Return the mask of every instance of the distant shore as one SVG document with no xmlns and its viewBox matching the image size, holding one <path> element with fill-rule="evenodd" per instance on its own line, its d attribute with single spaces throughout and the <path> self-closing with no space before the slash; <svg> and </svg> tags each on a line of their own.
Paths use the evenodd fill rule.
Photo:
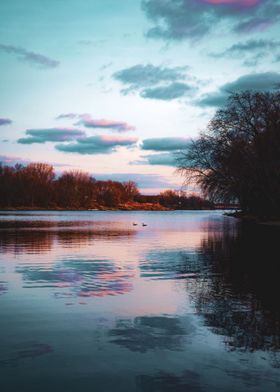
<svg viewBox="0 0 280 392">
<path fill-rule="evenodd" d="M 36 207 L 38 206 L 30 207 L 23 206 L 15 207 L 0 207 L 0 210 L 5 211 L 38 211 L 42 210 L 51 211 L 171 211 L 174 209 L 164 207 L 158 203 L 146 203 L 128 202 L 130 203 L 121 204 L 117 207 L 112 207 L 101 205 L 96 205 L 91 208 L 79 208 L 45 207 Z"/>
<path fill-rule="evenodd" d="M 147 203 L 130 202 L 121 204 L 117 207 L 110 207 L 102 205 L 96 205 L 91 208 L 72 208 L 50 207 L 28 207 L 24 206 L 14 207 L 0 207 L 0 210 L 5 211 L 40 211 L 44 210 L 49 211 L 164 211 L 187 210 L 209 210 L 209 208 L 185 209 L 167 208 L 158 203 Z M 220 210 L 220 208 L 211 208 L 214 210 Z"/>
</svg>

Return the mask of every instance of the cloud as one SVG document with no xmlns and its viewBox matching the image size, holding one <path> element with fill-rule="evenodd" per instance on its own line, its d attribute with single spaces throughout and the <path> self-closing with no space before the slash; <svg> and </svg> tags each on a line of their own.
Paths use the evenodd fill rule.
<svg viewBox="0 0 280 392">
<path fill-rule="evenodd" d="M 126 86 L 126 87 L 120 91 L 125 95 L 131 93 L 139 93 L 142 98 L 156 99 L 161 100 L 173 100 L 184 96 L 187 94 L 192 94 L 197 88 L 192 84 L 186 84 L 185 79 L 194 81 L 194 78 L 191 78 L 185 74 L 188 67 L 171 67 L 155 66 L 151 64 L 143 65 L 139 64 L 134 66 L 121 70 L 113 74 L 114 79 L 119 81 Z"/>
<path fill-rule="evenodd" d="M 75 143 L 65 144 L 60 144 L 56 145 L 56 149 L 63 152 L 83 154 L 109 154 L 115 151 L 118 147 L 123 146 L 129 147 L 134 145 L 137 143 L 138 139 L 134 137 L 125 137 L 105 135 L 99 135 L 97 136 L 87 137 L 79 139 Z"/>
<path fill-rule="evenodd" d="M 17 143 L 24 144 L 42 143 L 49 142 L 56 142 L 69 141 L 84 137 L 85 137 L 85 132 L 80 130 L 69 128 L 51 128 L 47 129 L 30 129 L 25 131 L 26 137 L 18 139 Z"/>
<path fill-rule="evenodd" d="M 130 125 L 125 122 L 108 120 L 104 119 L 94 119 L 89 115 L 82 115 L 80 121 L 76 124 L 83 125 L 88 128 L 101 129 L 107 129 L 112 130 L 118 132 L 123 132 L 134 131 L 135 127 Z"/>
<path fill-rule="evenodd" d="M 12 54 L 17 55 L 19 59 L 27 62 L 31 64 L 34 64 L 41 67 L 46 69 L 50 68 L 54 68 L 60 65 L 59 61 L 52 59 L 41 54 L 30 51 L 28 51 L 25 49 L 20 47 L 9 45 L 0 44 L 0 51 L 10 54 Z"/>
<path fill-rule="evenodd" d="M 184 149 L 188 147 L 190 143 L 190 139 L 181 137 L 167 137 L 163 138 L 156 138 L 144 139 L 141 146 L 142 150 L 150 150 L 158 152 L 163 151 L 175 151 Z"/>
<path fill-rule="evenodd" d="M 12 156 L 0 155 L 0 163 L 1 163 L 7 166 L 14 166 L 16 164 L 20 164 L 25 165 L 31 162 L 28 160 L 17 157 Z"/>
<path fill-rule="evenodd" d="M 90 114 L 86 113 L 82 114 L 72 113 L 67 113 L 65 114 L 61 114 L 56 117 L 57 120 L 64 119 L 79 119 L 79 121 L 74 125 L 82 125 L 88 128 L 99 129 L 106 129 L 117 132 L 121 133 L 123 132 L 134 131 L 135 127 L 126 123 L 126 122 L 121 121 L 117 121 L 102 119 L 93 119 Z"/>
<path fill-rule="evenodd" d="M 236 58 L 240 59 L 245 57 L 243 64 L 249 66 L 255 66 L 261 58 L 267 56 L 276 50 L 280 48 L 280 41 L 269 40 L 265 39 L 260 39 L 258 40 L 253 39 L 243 42 L 239 42 L 231 46 L 222 52 L 212 53 L 208 54 L 212 57 L 217 58 L 222 58 L 227 57 L 232 58 Z"/>
<path fill-rule="evenodd" d="M 171 68 L 169 67 L 155 66 L 151 64 L 143 65 L 139 64 L 134 66 L 124 69 L 113 74 L 114 78 L 119 81 L 133 89 L 140 89 L 144 87 L 148 87 L 153 86 L 162 82 L 172 82 L 185 79 L 185 75 L 184 73 L 188 67 L 175 67 Z"/>
<path fill-rule="evenodd" d="M 176 167 L 176 161 L 177 153 L 182 150 L 186 150 L 189 146 L 191 142 L 191 139 L 180 137 L 167 137 L 163 138 L 156 138 L 144 139 L 141 146 L 141 150 L 148 150 L 160 153 L 141 156 L 142 159 L 129 163 L 132 165 L 156 165 Z"/>
<path fill-rule="evenodd" d="M 129 164 L 133 165 L 155 165 L 177 167 L 176 158 L 176 153 L 165 152 L 163 153 L 162 153 L 147 155 L 140 157 L 143 159 L 136 161 L 134 161 Z"/>
<path fill-rule="evenodd" d="M 258 31 L 262 31 L 268 28 L 279 20 L 280 8 L 278 0 L 268 0 L 264 1 L 260 0 L 142 0 L 142 8 L 148 18 L 154 25 L 147 33 L 147 37 L 170 40 L 199 39 L 208 34 L 215 27 L 227 23 L 229 30 L 240 33 Z"/>
<path fill-rule="evenodd" d="M 158 87 L 150 88 L 142 90 L 141 94 L 141 97 L 146 98 L 162 100 L 173 100 L 182 97 L 188 92 L 194 91 L 196 89 L 184 83 L 175 82 L 167 86 Z"/>
<path fill-rule="evenodd" d="M 7 118 L 0 118 L 0 126 L 10 125 L 12 122 L 13 121 Z"/>
<path fill-rule="evenodd" d="M 236 32 L 243 33 L 247 33 L 262 32 L 266 30 L 274 24 L 279 20 L 278 15 L 276 16 L 265 17 L 263 18 L 261 17 L 253 19 L 253 18 L 240 23 L 235 27 Z M 277 9 L 279 15 L 279 8 L 278 10 Z"/>
<path fill-rule="evenodd" d="M 0 163 L 4 164 L 6 166 L 15 166 L 16 164 L 20 164 L 24 166 L 25 166 L 31 163 L 32 161 L 28 159 L 24 159 L 19 157 L 12 156 L 0 155 Z M 69 167 L 73 165 L 63 163 L 51 162 L 45 162 L 43 159 L 43 163 L 46 163 L 51 165 L 55 167 Z"/>
<path fill-rule="evenodd" d="M 56 120 L 65 119 L 76 119 L 79 115 L 75 113 L 65 113 L 58 115 L 56 118 Z"/>
<path fill-rule="evenodd" d="M 209 106 L 215 107 L 224 105 L 229 95 L 229 93 L 234 92 L 249 90 L 260 91 L 272 91 L 280 87 L 280 73 L 272 72 L 267 72 L 265 73 L 257 73 L 244 75 L 232 82 L 227 83 L 221 87 L 218 91 L 203 96 L 200 100 L 196 101 L 197 105 L 202 107 Z"/>
</svg>

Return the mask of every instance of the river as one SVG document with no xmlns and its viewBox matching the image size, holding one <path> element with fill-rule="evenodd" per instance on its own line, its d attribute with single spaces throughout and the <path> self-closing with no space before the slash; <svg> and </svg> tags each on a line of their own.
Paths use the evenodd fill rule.
<svg viewBox="0 0 280 392">
<path fill-rule="evenodd" d="M 277 268 L 279 261 L 279 231 L 275 228 L 247 226 L 230 217 L 224 216 L 223 211 L 109 212 L 102 211 L 56 212 L 44 211 L 4 212 L 0 213 L 0 378 L 3 391 L 12 392 L 80 391 L 117 392 L 246 391 L 274 392 L 280 390 L 280 337 L 279 286 Z"/>
</svg>

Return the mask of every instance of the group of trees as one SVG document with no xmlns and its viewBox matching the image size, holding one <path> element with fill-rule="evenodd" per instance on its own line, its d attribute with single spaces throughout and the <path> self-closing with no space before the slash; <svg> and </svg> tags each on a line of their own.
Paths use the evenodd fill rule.
<svg viewBox="0 0 280 392">
<path fill-rule="evenodd" d="M 199 138 L 193 141 L 189 149 L 181 154 L 178 159 L 179 170 L 185 177 L 186 181 L 196 182 L 200 185 L 204 195 L 216 202 L 239 203 L 242 210 L 247 213 L 263 218 L 280 217 L 280 92 L 254 92 L 246 91 L 232 94 L 229 99 L 226 107 L 217 111 L 214 117 L 210 122 L 206 131 L 201 134 Z"/>
<path fill-rule="evenodd" d="M 180 191 L 180 192 L 172 190 L 167 190 L 159 193 L 159 203 L 167 208 L 180 209 L 184 210 L 185 209 L 212 209 L 214 208 L 214 204 L 208 200 L 204 199 L 197 195 L 193 194 L 189 196 L 184 192 Z"/>
<path fill-rule="evenodd" d="M 158 204 L 164 207 L 169 209 L 180 210 L 192 210 L 211 209 L 215 208 L 215 204 L 195 194 L 188 195 L 184 192 L 169 189 L 164 191 L 157 195 L 142 195 L 140 194 L 136 196 L 135 201 L 142 203 L 149 203 Z"/>
<path fill-rule="evenodd" d="M 5 207 L 36 207 L 49 208 L 53 207 L 68 208 L 93 208 L 98 205 L 103 205 L 107 207 L 114 207 L 120 204 L 133 200 L 135 196 L 139 194 L 136 184 L 131 181 L 121 183 L 116 181 L 98 181 L 88 174 L 80 171 L 68 171 L 57 177 L 52 166 L 42 163 L 32 163 L 26 166 L 16 164 L 14 167 L 0 165 L 0 206 Z"/>
<path fill-rule="evenodd" d="M 212 204 L 194 195 L 187 197 L 185 193 L 168 190 L 158 195 L 150 196 L 141 195 L 135 182 L 131 181 L 126 182 L 108 181 L 97 181 L 95 178 L 84 172 L 75 170 L 64 172 L 61 176 L 56 176 L 53 167 L 44 163 L 31 163 L 26 166 L 17 164 L 14 166 L 4 166 L 0 164 L 0 207 L 7 207 L 54 208 L 87 209 L 105 207 L 113 208 L 129 202 L 159 204 L 164 207 L 174 209 L 198 209 L 213 208 Z"/>
</svg>

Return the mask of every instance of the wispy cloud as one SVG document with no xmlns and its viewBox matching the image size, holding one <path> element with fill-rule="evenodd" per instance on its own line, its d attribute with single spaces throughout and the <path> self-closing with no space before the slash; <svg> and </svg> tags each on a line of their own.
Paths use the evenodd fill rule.
<svg viewBox="0 0 280 392">
<path fill-rule="evenodd" d="M 238 59 L 242 58 L 244 59 L 243 64 L 249 66 L 256 66 L 260 60 L 270 55 L 274 55 L 275 51 L 280 48 L 280 41 L 271 40 L 265 39 L 252 39 L 243 42 L 239 42 L 220 52 L 213 53 L 209 53 L 209 56 L 216 58 L 225 58 L 225 57 Z"/>
<path fill-rule="evenodd" d="M 12 120 L 7 118 L 0 118 L 0 126 L 3 126 L 12 124 Z"/>
<path fill-rule="evenodd" d="M 56 118 L 56 120 L 65 119 L 76 119 L 79 115 L 75 113 L 65 113 L 58 115 Z"/>
<path fill-rule="evenodd" d="M 79 130 L 70 128 L 49 128 L 47 129 L 29 129 L 25 131 L 26 137 L 18 139 L 17 143 L 24 144 L 28 144 L 39 143 L 41 144 L 47 142 L 59 142 L 75 140 L 86 136 L 84 131 Z"/>
<path fill-rule="evenodd" d="M 10 45 L 0 44 L 0 51 L 4 52 L 9 54 L 16 55 L 19 60 L 29 62 L 27 63 L 33 64 L 46 69 L 58 67 L 60 63 L 56 60 L 50 58 L 42 54 L 31 51 L 29 51 L 21 47 Z"/>
<path fill-rule="evenodd" d="M 107 135 L 99 135 L 97 136 L 87 137 L 79 139 L 74 143 L 64 144 L 60 144 L 56 145 L 56 149 L 60 151 L 69 153 L 88 154 L 109 154 L 115 151 L 119 147 L 123 146 L 128 147 L 134 146 L 137 142 L 139 138 L 133 137 L 126 137 Z"/>
</svg>

